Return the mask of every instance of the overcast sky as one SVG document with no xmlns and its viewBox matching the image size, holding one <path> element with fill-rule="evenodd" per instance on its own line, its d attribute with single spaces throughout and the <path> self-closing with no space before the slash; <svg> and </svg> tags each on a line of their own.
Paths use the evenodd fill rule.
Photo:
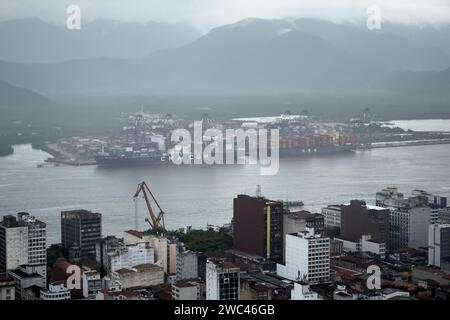
<svg viewBox="0 0 450 320">
<path fill-rule="evenodd" d="M 116 20 L 145 22 L 151 20 L 160 22 L 177 23 L 189 23 L 204 31 L 218 25 L 235 22 L 246 17 L 271 18 L 298 17 L 308 17 L 321 18 L 338 22 L 345 20 L 354 21 L 364 21 L 366 17 L 366 10 L 369 5 L 378 5 L 382 11 L 382 18 L 389 21 L 408 23 L 450 23 L 450 0 L 0 0 L 0 20 L 5 20 L 29 17 L 36 17 L 56 23 L 64 23 L 67 16 L 65 12 L 68 5 L 73 4 L 79 5 L 82 11 L 82 18 L 87 21 L 99 18 Z"/>
</svg>

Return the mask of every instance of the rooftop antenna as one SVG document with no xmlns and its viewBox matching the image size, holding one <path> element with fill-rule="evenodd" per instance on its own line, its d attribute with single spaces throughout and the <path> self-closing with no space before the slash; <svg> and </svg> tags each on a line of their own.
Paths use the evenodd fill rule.
<svg viewBox="0 0 450 320">
<path fill-rule="evenodd" d="M 257 184 L 256 189 L 256 197 L 260 197 L 262 196 L 261 189 L 261 185 L 259 184 Z"/>
</svg>

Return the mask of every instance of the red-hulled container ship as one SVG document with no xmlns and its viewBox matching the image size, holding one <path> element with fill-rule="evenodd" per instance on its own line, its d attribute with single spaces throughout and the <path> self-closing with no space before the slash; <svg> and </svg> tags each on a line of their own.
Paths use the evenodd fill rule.
<svg viewBox="0 0 450 320">
<path fill-rule="evenodd" d="M 280 156 L 293 156 L 313 154 L 325 154 L 341 152 L 350 152 L 356 149 L 356 137 L 347 133 L 328 133 L 324 134 L 312 134 L 290 135 L 280 137 L 279 146 Z"/>
</svg>

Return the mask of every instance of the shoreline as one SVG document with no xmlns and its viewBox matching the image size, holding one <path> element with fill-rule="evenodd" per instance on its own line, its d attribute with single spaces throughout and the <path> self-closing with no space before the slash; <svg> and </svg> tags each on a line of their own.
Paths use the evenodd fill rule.
<svg viewBox="0 0 450 320">
<path fill-rule="evenodd" d="M 96 161 L 93 159 L 70 159 L 66 157 L 60 152 L 52 148 L 46 143 L 30 143 L 33 149 L 39 150 L 45 152 L 51 156 L 45 160 L 45 163 L 53 163 L 66 165 L 71 166 L 80 166 L 97 165 Z M 400 141 L 374 142 L 372 143 L 371 148 L 365 150 L 375 149 L 386 148 L 393 148 L 418 146 L 435 145 L 443 145 L 450 144 L 450 138 L 446 139 L 426 139 L 422 140 Z M 9 156 L 14 153 L 14 146 L 22 144 L 15 144 L 11 146 L 11 152 L 4 154 L 0 154 L 0 158 Z"/>
<path fill-rule="evenodd" d="M 378 142 L 376 142 L 372 143 L 372 148 L 380 148 L 401 147 L 419 146 L 428 145 L 441 145 L 450 144 L 450 138 L 448 139 L 426 139 L 422 140 L 400 141 Z"/>
</svg>

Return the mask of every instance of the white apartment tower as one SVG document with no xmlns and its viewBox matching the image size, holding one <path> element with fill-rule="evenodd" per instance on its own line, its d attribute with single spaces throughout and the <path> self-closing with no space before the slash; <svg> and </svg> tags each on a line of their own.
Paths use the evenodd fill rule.
<svg viewBox="0 0 450 320">
<path fill-rule="evenodd" d="M 321 283 L 329 281 L 330 277 L 330 239 L 327 237 L 323 237 L 319 234 L 315 234 L 313 228 L 308 228 L 303 232 L 295 233 L 286 235 L 286 261 L 285 265 L 277 264 L 277 275 L 290 280 L 295 281 L 301 280 L 313 284 Z"/>
<path fill-rule="evenodd" d="M 124 268 L 128 269 L 141 264 L 154 264 L 155 260 L 155 255 L 154 248 L 150 246 L 149 242 L 131 242 L 131 244 L 127 241 L 126 245 L 124 241 L 113 236 L 110 236 L 96 242 L 96 259 L 101 265 L 103 270 L 102 271 L 105 275 L 109 275 L 112 272 Z"/>
<path fill-rule="evenodd" d="M 383 207 L 390 209 L 390 229 L 389 242 L 390 250 L 397 250 L 403 248 L 411 248 L 428 247 L 428 227 L 431 221 L 431 209 L 428 205 L 426 198 L 421 196 L 406 199 L 400 198 L 388 198 L 378 202 L 378 193 L 377 196 L 377 203 Z"/>
<path fill-rule="evenodd" d="M 32 272 L 36 273 L 46 278 L 47 276 L 47 270 L 46 233 L 46 224 L 32 216 L 27 213 L 21 212 L 23 213 L 18 213 L 18 221 L 24 223 L 28 228 L 28 259 L 27 266 L 31 268 Z"/>
<path fill-rule="evenodd" d="M 130 268 L 137 265 L 151 263 L 149 264 L 154 264 L 154 249 L 150 247 L 148 243 L 138 243 L 134 245 L 127 245 L 122 248 L 120 248 L 113 252 L 108 253 L 108 258 L 107 256 L 108 263 L 107 263 L 109 271 L 115 271 L 124 268 Z"/>
<path fill-rule="evenodd" d="M 164 272 L 168 272 L 168 248 L 169 244 L 168 239 L 162 236 L 152 235 L 144 235 L 143 233 L 133 230 L 129 230 L 124 232 L 124 243 L 127 245 L 141 243 L 148 243 L 154 250 L 154 264 L 155 264 L 163 268 Z"/>
<path fill-rule="evenodd" d="M 24 265 L 28 263 L 28 226 L 19 222 L 14 216 L 8 215 L 3 217 L 3 220 L 0 224 L 0 268 L 6 271 L 18 268 L 20 265 Z"/>
</svg>

